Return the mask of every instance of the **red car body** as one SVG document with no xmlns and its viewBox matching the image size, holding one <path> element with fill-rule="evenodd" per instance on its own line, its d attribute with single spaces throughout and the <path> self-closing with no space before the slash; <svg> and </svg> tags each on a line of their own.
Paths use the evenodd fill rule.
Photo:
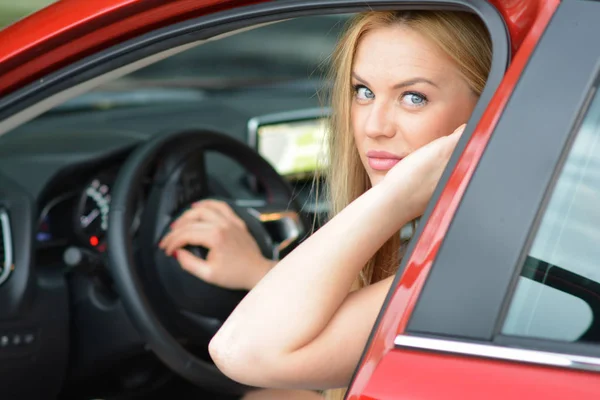
<svg viewBox="0 0 600 400">
<path fill-rule="evenodd" d="M 555 399 L 590 399 L 600 397 L 600 379 L 592 373 L 501 361 L 398 349 L 393 346 L 396 336 L 403 333 L 429 273 L 430 269 L 460 201 L 504 109 L 530 57 L 559 4 L 559 0 L 495 0 L 491 2 L 502 14 L 511 36 L 512 60 L 501 83 L 476 128 L 439 199 L 420 237 L 372 339 L 349 391 L 348 398 L 354 400 L 403 398 L 410 399 Z M 175 0 L 167 2 L 148 0 L 62 0 L 32 15 L 0 32 L 0 93 L 5 96 L 22 88 L 69 64 L 116 44 L 156 29 L 192 18 L 261 1 L 257 0 Z M 468 384 L 463 384 L 465 377 L 469 377 Z"/>
</svg>

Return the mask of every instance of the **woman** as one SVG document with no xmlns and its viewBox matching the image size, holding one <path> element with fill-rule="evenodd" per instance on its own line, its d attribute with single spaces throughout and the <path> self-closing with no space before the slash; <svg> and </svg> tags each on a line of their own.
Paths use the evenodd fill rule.
<svg viewBox="0 0 600 400">
<path fill-rule="evenodd" d="M 391 283 L 403 251 L 399 232 L 402 227 L 421 216 L 485 84 L 491 63 L 491 44 L 486 28 L 475 15 L 457 12 L 410 11 L 406 12 L 371 12 L 359 15 L 351 24 L 333 56 L 332 116 L 329 142 L 330 156 L 328 180 L 332 219 L 274 267 L 243 300 L 210 343 L 209 350 L 217 366 L 226 374 L 237 381 L 260 387 L 323 389 L 342 388 L 348 384 Z M 181 247 L 184 242 L 168 237 L 165 244 L 167 253 Z M 341 397 L 343 392 L 330 392 L 331 397 Z"/>
</svg>

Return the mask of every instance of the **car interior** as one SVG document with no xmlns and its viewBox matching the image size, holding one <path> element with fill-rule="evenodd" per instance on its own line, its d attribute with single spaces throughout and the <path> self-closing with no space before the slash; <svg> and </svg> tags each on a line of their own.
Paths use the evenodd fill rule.
<svg viewBox="0 0 600 400">
<path fill-rule="evenodd" d="M 19 281 L 20 273 L 36 280 L 32 304 L 13 304 L 11 294 L 2 294 L 5 316 L 29 307 L 26 323 L 4 324 L 0 333 L 1 350 L 15 359 L 0 381 L 9 398 L 36 398 L 41 392 L 58 399 L 162 399 L 176 391 L 179 398 L 233 398 L 247 388 L 234 384 L 213 368 L 207 350 L 208 341 L 245 293 L 205 284 L 177 267 L 177 263 L 155 248 L 173 220 L 197 200 L 210 197 L 227 201 L 247 224 L 265 257 L 280 259 L 327 220 L 328 207 L 323 197 L 327 184 L 319 175 L 326 165 L 327 67 L 331 52 L 351 13 L 300 17 L 262 25 L 180 50 L 114 79 L 106 79 L 24 123 L 18 123 L 0 138 L 0 285 L 19 284 L 14 293 L 31 285 Z M 584 280 L 579 276 L 562 276 L 559 267 L 551 270 L 556 279 L 538 278 L 545 262 L 531 257 L 529 279 L 581 298 L 587 293 L 560 282 Z M 35 278 L 13 267 L 17 258 L 24 260 L 36 271 Z M 44 375 L 38 385 L 26 385 L 31 373 Z M 585 334 L 596 339 L 599 317 Z M 597 299 L 589 298 L 595 314 L 599 308 Z M 189 248 L 203 257 L 206 248 Z M 196 357 L 190 362 L 188 351 Z M 30 224 L 15 224 L 16 219 Z"/>
<path fill-rule="evenodd" d="M 241 215 L 267 258 L 282 257 L 326 219 L 327 205 L 316 199 L 324 184 L 315 185 L 315 177 L 326 163 L 323 155 L 327 109 L 324 96 L 328 58 L 349 15 L 327 15 L 305 17 L 266 25 L 197 46 L 101 85 L 56 106 L 0 137 L 0 170 L 26 192 L 35 206 L 32 259 L 43 285 L 50 285 L 43 307 L 36 311 L 40 324 L 29 329 L 1 332 L 18 356 L 52 337 L 52 354 L 44 358 L 53 362 L 54 378 L 61 378 L 61 368 L 68 370 L 58 398 L 160 398 L 176 389 L 193 396 L 206 395 L 206 391 L 185 381 L 160 361 L 137 332 L 121 302 L 109 265 L 109 215 L 116 216 L 121 203 L 127 212 L 123 215 L 124 235 L 129 235 L 132 253 L 161 319 L 174 331 L 196 332 L 177 339 L 200 359 L 210 363 L 206 343 L 245 293 L 222 289 L 206 284 L 184 272 L 161 252 L 141 251 L 156 246 L 171 221 L 195 201 L 209 197 L 226 201 Z M 152 142 L 154 147 L 138 170 L 124 183 L 123 170 L 131 167 L 130 161 Z M 12 216 L 2 210 L 3 249 L 11 249 L 15 232 L 8 236 Z M 13 255 L 5 255 L 0 279 L 8 279 Z M 127 196 L 114 197 L 118 178 L 125 184 Z M 185 310 L 176 318 L 170 317 L 177 308 Z M 260 223 L 249 213 L 258 211 Z M 200 256 L 207 249 L 195 248 Z M 155 281 L 164 279 L 164 287 Z"/>
</svg>

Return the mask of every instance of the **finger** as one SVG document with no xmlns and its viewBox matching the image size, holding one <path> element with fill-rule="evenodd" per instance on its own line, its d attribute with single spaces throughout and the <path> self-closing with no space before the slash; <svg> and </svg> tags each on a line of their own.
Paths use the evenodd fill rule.
<svg viewBox="0 0 600 400">
<path fill-rule="evenodd" d="M 222 201 L 216 200 L 205 200 L 193 205 L 200 207 L 206 207 L 211 209 L 219 213 L 224 217 L 240 226 L 245 226 L 245 224 L 227 203 Z"/>
<path fill-rule="evenodd" d="M 227 220 L 222 214 L 215 210 L 211 208 L 207 207 L 192 207 L 183 213 L 171 226 L 172 230 L 176 229 L 188 224 L 193 223 L 200 221 L 210 222 L 215 223 L 221 223 Z"/>
<path fill-rule="evenodd" d="M 185 229 L 179 230 L 168 238 L 163 245 L 163 249 L 166 254 L 170 256 L 177 250 L 189 245 L 194 246 L 201 246 L 209 248 L 213 247 L 214 244 L 212 235 L 210 234 L 210 230 L 196 227 L 188 227 Z"/>
<path fill-rule="evenodd" d="M 459 126 L 459 127 L 455 129 L 454 133 L 462 134 L 462 133 L 465 129 L 467 124 L 465 123 L 463 123 L 463 124 Z"/>
<path fill-rule="evenodd" d="M 188 272 L 197 277 L 203 280 L 211 283 L 212 273 L 212 269 L 210 265 L 205 261 L 195 256 L 191 253 L 187 251 L 182 249 L 177 251 L 177 259 L 181 267 Z"/>
<path fill-rule="evenodd" d="M 456 128 L 451 134 L 447 136 L 443 136 L 437 139 L 430 143 L 433 147 L 438 149 L 441 153 L 438 154 L 445 159 L 449 159 L 452 153 L 455 149 L 458 142 L 467 124 L 463 124 Z"/>
<path fill-rule="evenodd" d="M 452 143 L 452 152 L 456 146 L 466 127 L 466 124 L 464 124 L 460 126 L 449 136 L 453 138 Z"/>
<path fill-rule="evenodd" d="M 186 226 L 174 231 L 167 235 L 163 241 L 161 246 L 167 255 L 171 255 L 174 251 L 187 245 L 202 246 L 209 248 L 215 245 L 216 232 L 213 225 L 202 223 L 198 223 Z"/>
<path fill-rule="evenodd" d="M 449 136 L 456 136 L 460 137 L 464 131 L 466 127 L 466 123 L 459 126 L 459 127 L 454 130 L 454 132 Z"/>
<path fill-rule="evenodd" d="M 176 228 L 174 224 L 171 225 L 171 229 L 162 237 L 158 244 L 158 247 L 164 249 L 168 246 L 179 233 L 183 229 L 188 229 L 195 225 L 209 225 L 212 223 L 194 221 L 193 223 L 189 223 L 185 225 L 182 225 Z"/>
<path fill-rule="evenodd" d="M 246 225 L 244 221 L 239 217 L 227 203 L 222 201 L 216 200 L 203 200 L 193 204 L 192 207 L 204 208 L 205 207 L 213 210 L 221 214 L 225 218 L 230 221 L 243 228 L 246 229 Z"/>
</svg>

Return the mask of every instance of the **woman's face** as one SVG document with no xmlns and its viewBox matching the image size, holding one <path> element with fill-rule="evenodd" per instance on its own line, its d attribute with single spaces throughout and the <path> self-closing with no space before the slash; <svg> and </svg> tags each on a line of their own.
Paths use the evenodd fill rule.
<svg viewBox="0 0 600 400">
<path fill-rule="evenodd" d="M 451 59 L 433 43 L 408 28 L 398 26 L 374 29 L 366 33 L 358 44 L 352 72 L 352 85 L 354 89 L 351 111 L 352 126 L 358 151 L 373 186 L 380 182 L 389 169 L 410 153 L 439 137 L 450 134 L 458 127 L 467 121 L 477 101 L 477 97 L 459 73 L 458 69 Z"/>
</svg>

